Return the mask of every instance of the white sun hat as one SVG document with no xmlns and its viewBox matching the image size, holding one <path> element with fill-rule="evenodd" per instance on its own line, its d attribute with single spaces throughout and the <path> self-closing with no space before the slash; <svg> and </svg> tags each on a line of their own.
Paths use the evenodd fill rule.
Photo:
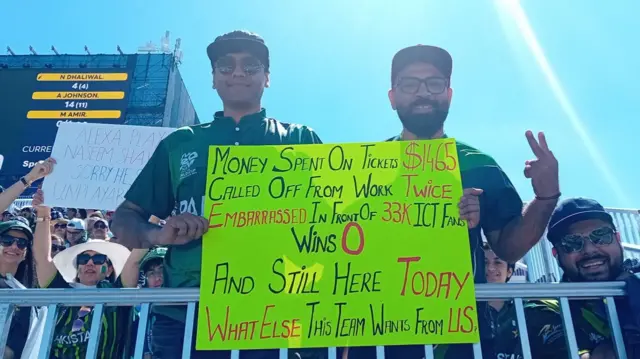
<svg viewBox="0 0 640 359">
<path fill-rule="evenodd" d="M 131 252 L 125 247 L 116 243 L 103 240 L 93 239 L 89 239 L 87 242 L 76 245 L 59 252 L 53 259 L 54 264 L 63 278 L 69 283 L 74 283 L 77 276 L 77 256 L 82 253 L 89 250 L 106 255 L 112 264 L 116 278 L 120 275 Z"/>
</svg>

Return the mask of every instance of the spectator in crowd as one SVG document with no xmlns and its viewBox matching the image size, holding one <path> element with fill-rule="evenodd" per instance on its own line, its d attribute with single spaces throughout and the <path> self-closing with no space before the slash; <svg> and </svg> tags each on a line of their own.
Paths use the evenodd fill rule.
<svg viewBox="0 0 640 359">
<path fill-rule="evenodd" d="M 142 282 L 141 286 L 144 288 L 160 288 L 163 284 L 163 264 L 167 249 L 162 247 L 158 247 L 151 250 L 145 255 L 140 263 L 140 267 L 142 275 Z M 146 334 L 144 342 L 143 357 L 145 359 L 151 359 L 152 357 L 150 346 L 152 335 L 153 323 L 156 316 L 150 316 L 147 326 Z M 137 331 L 139 324 L 139 313 L 140 309 L 138 305 L 134 314 L 134 320 L 131 331 L 130 343 L 136 343 L 137 335 Z"/>
<path fill-rule="evenodd" d="M 201 237 L 209 227 L 202 206 L 206 185 L 208 149 L 210 145 L 272 145 L 321 143 L 319 137 L 307 126 L 284 123 L 267 117 L 265 110 L 261 108 L 261 99 L 265 88 L 269 86 L 270 74 L 269 50 L 260 36 L 246 31 L 234 31 L 218 37 L 207 49 L 213 72 L 213 85 L 223 102 L 223 111 L 217 113 L 211 123 L 179 129 L 160 142 L 154 153 L 125 196 L 126 200 L 116 211 L 112 228 L 120 242 L 131 248 L 147 248 L 159 245 L 169 247 L 164 266 L 164 284 L 168 287 L 200 287 L 202 246 Z M 154 306 L 153 311 L 156 316 L 154 324 L 152 349 L 156 358 L 176 358 L 181 356 L 182 338 L 185 328 L 186 307 Z M 243 358 L 278 358 L 278 350 L 259 350 L 242 353 Z M 228 358 L 231 353 L 222 351 L 210 352 L 192 350 L 192 358 Z M 150 215 L 166 219 L 172 212 L 176 203 L 181 213 L 166 220 L 166 224 L 162 227 L 149 223 Z M 327 350 L 319 350 L 324 356 Z"/>
<path fill-rule="evenodd" d="M 101 288 L 134 288 L 138 285 L 139 263 L 147 250 L 137 250 L 132 253 L 121 245 L 101 240 L 90 240 L 64 250 L 52 258 L 51 248 L 50 217 L 39 215 L 34 238 L 34 256 L 39 286 L 43 288 L 84 288 L 88 287 Z M 92 307 L 82 307 L 64 307 L 58 313 L 51 354 L 51 358 L 85 357 L 90 333 Z M 129 307 L 105 307 L 102 319 L 102 332 L 98 352 L 98 358 L 116 358 L 122 355 L 131 313 Z M 50 214 L 50 209 L 42 204 L 44 199 L 42 191 L 38 190 L 33 200 L 33 205 L 38 207 L 38 213 Z"/>
<path fill-rule="evenodd" d="M 52 234 L 51 237 L 51 256 L 52 258 L 60 252 L 66 249 L 67 248 L 62 238 L 56 234 Z"/>
<path fill-rule="evenodd" d="M 66 213 L 68 219 L 72 219 L 77 218 L 79 212 L 77 208 L 67 208 Z"/>
<path fill-rule="evenodd" d="M 33 280 L 34 276 L 32 244 L 33 236 L 30 227 L 21 221 L 7 221 L 0 224 L 0 290 L 9 288 L 16 289 L 33 288 Z M 15 307 L 4 354 L 4 359 L 18 359 L 22 354 L 29 330 L 31 311 L 29 307 Z"/>
<path fill-rule="evenodd" d="M 24 191 L 26 189 L 30 187 L 32 183 L 50 174 L 53 170 L 56 161 L 52 158 L 45 159 L 47 160 L 37 162 L 27 175 L 21 177 L 19 181 L 3 191 L 0 195 L 0 210 L 4 211 L 8 209 L 11 205 Z"/>
<path fill-rule="evenodd" d="M 86 209 L 78 209 L 78 214 L 75 216 L 80 219 L 85 220 L 88 218 L 87 211 Z"/>
<path fill-rule="evenodd" d="M 84 220 L 78 218 L 74 218 L 67 223 L 67 227 L 65 237 L 66 245 L 69 247 L 82 243 L 86 242 L 89 238 L 89 234 L 85 226 Z"/>
<path fill-rule="evenodd" d="M 5 210 L 2 214 L 2 218 L 1 221 L 4 221 L 2 222 L 13 220 L 15 216 L 15 214 L 14 212 L 9 210 Z"/>
<path fill-rule="evenodd" d="M 473 147 L 461 142 L 456 142 L 464 194 L 459 203 L 460 217 L 468 222 L 472 264 L 476 283 L 486 283 L 482 245 L 482 231 L 491 247 L 499 257 L 511 262 L 517 261 L 540 240 L 553 210 L 560 196 L 557 161 L 549 149 L 544 135 L 539 133 L 537 142 L 531 132 L 527 130 L 526 137 L 536 159 L 525 162 L 525 176 L 531 179 L 535 197 L 524 210 L 522 201 L 508 177 L 492 157 Z M 392 141 L 446 138 L 444 124 L 448 114 L 453 92 L 451 85 L 452 57 L 446 50 L 432 46 L 417 45 L 400 50 L 392 59 L 391 86 L 388 95 L 392 108 L 396 110 L 403 127 L 401 134 L 388 139 Z M 388 357 L 421 358 L 424 354 L 424 346 L 397 346 L 384 348 Z M 369 358 L 375 355 L 375 347 L 358 347 L 348 351 L 351 358 Z M 470 357 L 472 348 L 467 345 L 448 348 L 450 353 L 459 350 L 453 357 Z M 479 329 L 481 335 L 491 333 L 487 322 L 479 315 Z M 478 313 L 486 311 L 486 302 L 478 302 Z"/>
<path fill-rule="evenodd" d="M 92 235 L 91 236 L 92 238 L 97 239 L 110 240 L 109 235 L 110 231 L 108 223 L 105 219 L 97 218 L 93 223 Z"/>
<path fill-rule="evenodd" d="M 67 227 L 69 220 L 63 217 L 62 213 L 58 211 L 52 211 L 51 213 L 52 233 L 62 238 L 64 238 L 66 234 Z"/>
<path fill-rule="evenodd" d="M 583 282 L 626 281 L 627 297 L 616 297 L 615 302 L 626 348 L 627 359 L 640 359 L 640 280 L 633 274 L 638 268 L 628 268 L 623 260 L 623 248 L 620 242 L 620 237 L 612 218 L 597 201 L 585 198 L 572 198 L 564 201 L 554 211 L 549 224 L 547 238 L 552 243 L 554 255 L 563 271 L 562 282 Z M 616 358 L 612 342 L 605 303 L 602 299 L 570 301 L 571 312 L 579 353 L 582 359 L 605 359 Z M 541 333 L 531 342 L 533 352 L 535 347 L 544 347 L 544 358 L 567 358 L 566 342 L 559 303 L 554 300 L 540 302 L 539 306 L 542 310 L 556 314 L 543 321 L 537 320 L 538 328 L 533 328 L 533 333 Z M 527 322 L 531 321 L 536 316 L 527 315 Z"/>
</svg>

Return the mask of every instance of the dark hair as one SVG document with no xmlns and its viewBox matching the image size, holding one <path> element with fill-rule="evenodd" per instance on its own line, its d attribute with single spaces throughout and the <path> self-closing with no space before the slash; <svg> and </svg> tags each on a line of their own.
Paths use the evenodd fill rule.
<svg viewBox="0 0 640 359">
<path fill-rule="evenodd" d="M 153 268 L 163 264 L 164 259 L 162 258 L 154 258 L 149 260 L 148 260 L 141 269 L 143 273 L 145 273 Z"/>
<path fill-rule="evenodd" d="M 86 209 L 78 209 L 78 214 L 79 214 L 81 219 L 87 219 L 87 213 Z"/>
<path fill-rule="evenodd" d="M 19 282 L 27 288 L 34 288 L 35 278 L 35 273 L 34 268 L 35 264 L 33 256 L 33 242 L 29 240 L 29 244 L 26 250 L 26 254 L 25 258 L 18 266 L 15 277 Z"/>
<path fill-rule="evenodd" d="M 489 250 L 489 251 L 493 251 L 489 244 L 485 242 L 482 245 L 482 249 L 486 251 Z M 515 271 L 515 262 L 513 262 L 505 261 L 510 269 L 513 271 Z M 500 259 L 502 259 L 501 257 Z"/>
</svg>

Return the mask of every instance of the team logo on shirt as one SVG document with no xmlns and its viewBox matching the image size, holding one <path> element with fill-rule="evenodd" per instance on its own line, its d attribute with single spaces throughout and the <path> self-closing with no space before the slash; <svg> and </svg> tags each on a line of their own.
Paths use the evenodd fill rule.
<svg viewBox="0 0 640 359">
<path fill-rule="evenodd" d="M 542 340 L 543 344 L 548 344 L 552 343 L 559 338 L 563 336 L 563 329 L 562 325 L 554 325 L 548 324 L 543 326 L 538 335 Z"/>
<path fill-rule="evenodd" d="M 180 180 L 196 174 L 196 170 L 192 167 L 195 162 L 195 160 L 198 156 L 197 152 L 192 152 L 188 153 L 184 153 L 181 157 L 180 168 Z"/>
</svg>

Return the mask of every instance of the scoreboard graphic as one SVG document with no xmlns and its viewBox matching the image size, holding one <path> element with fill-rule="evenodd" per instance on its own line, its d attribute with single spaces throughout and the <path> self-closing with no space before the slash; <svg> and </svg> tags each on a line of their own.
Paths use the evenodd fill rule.
<svg viewBox="0 0 640 359">
<path fill-rule="evenodd" d="M 103 68 L 99 69 L 6 69 L 0 71 L 0 126 L 7 126 L 8 132 L 4 133 L 0 129 L 0 154 L 4 159 L 1 170 L 3 174 L 23 175 L 38 161 L 50 156 L 59 124 L 63 122 L 81 122 L 122 124 L 125 120 L 130 88 L 131 70 L 118 68 Z"/>
</svg>

